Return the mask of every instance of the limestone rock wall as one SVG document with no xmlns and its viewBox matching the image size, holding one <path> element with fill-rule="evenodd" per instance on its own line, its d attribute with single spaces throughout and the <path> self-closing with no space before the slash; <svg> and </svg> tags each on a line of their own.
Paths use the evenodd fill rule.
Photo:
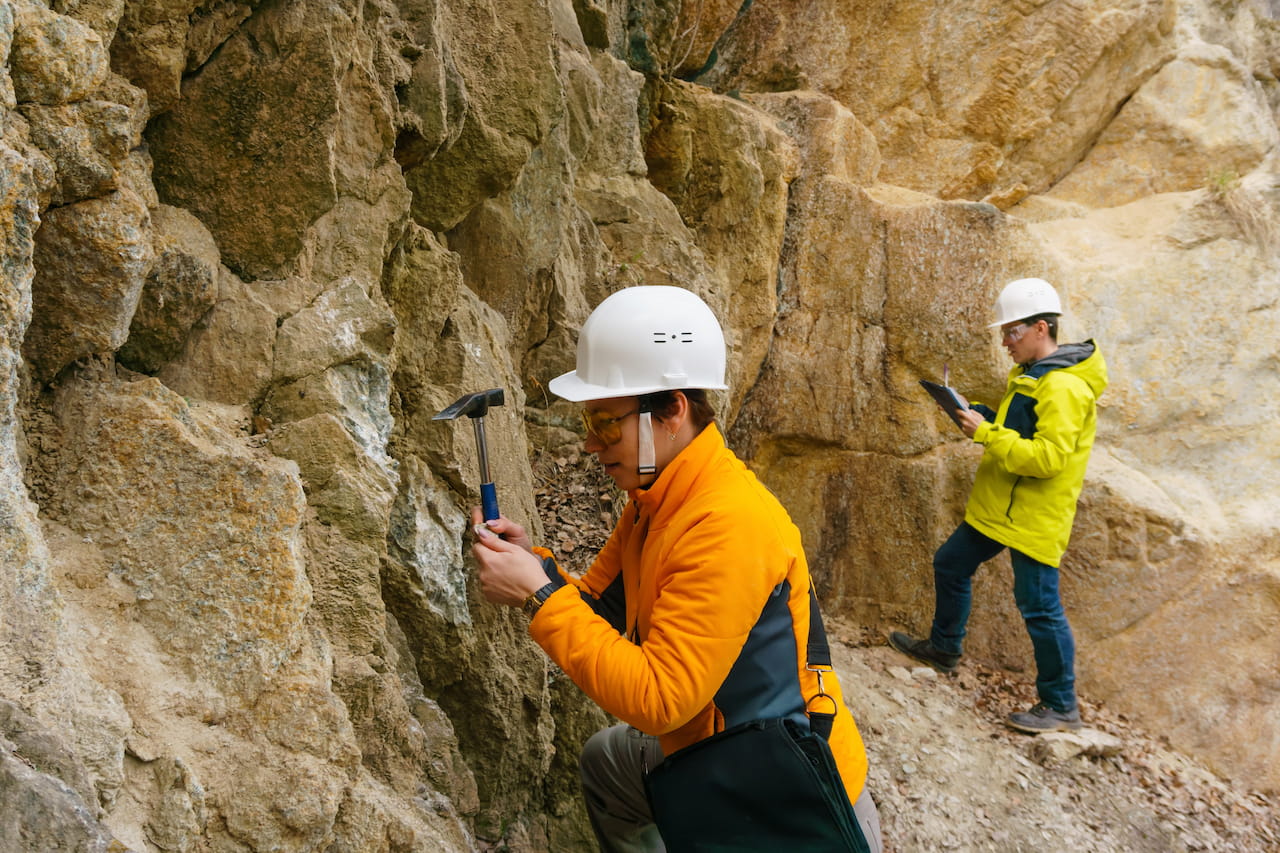
<svg viewBox="0 0 1280 853">
<path fill-rule="evenodd" d="M 930 553 L 958 518 L 976 457 L 914 387 L 945 363 L 972 397 L 997 396 L 1006 365 L 986 325 L 989 302 L 1007 277 L 1036 274 L 1059 282 L 1068 306 L 1065 335 L 1099 340 L 1114 377 L 1063 583 L 1081 647 L 1081 690 L 1128 711 L 1229 772 L 1275 787 L 1279 743 L 1256 740 L 1277 712 L 1280 543 L 1276 514 L 1277 110 L 1280 29 L 1267 3 L 1152 0 L 838 4 L 805 0 L 750 4 L 664 0 L 280 0 L 77 3 L 0 0 L 0 728 L 0 848 L 35 840 L 46 849 L 382 851 L 590 848 L 575 784 L 577 748 L 606 719 L 526 640 L 522 618 L 480 600 L 461 540 L 479 477 L 470 426 L 430 420 L 461 393 L 503 386 L 508 400 L 486 420 L 503 511 L 538 529 L 532 459 L 565 441 L 576 412 L 548 396 L 546 381 L 572 366 L 576 330 L 603 295 L 630 284 L 676 283 L 699 291 L 726 321 L 732 390 L 720 404 L 731 441 L 794 512 L 829 610 L 869 625 L 923 627 L 931 605 Z M 981 579 L 970 652 L 1013 667 L 1029 658 L 999 565 Z"/>
</svg>

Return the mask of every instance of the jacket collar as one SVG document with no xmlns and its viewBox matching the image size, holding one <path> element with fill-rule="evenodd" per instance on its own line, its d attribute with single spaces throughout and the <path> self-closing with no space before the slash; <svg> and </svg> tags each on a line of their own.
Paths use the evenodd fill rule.
<svg viewBox="0 0 1280 853">
<path fill-rule="evenodd" d="M 1024 373 L 1033 377 L 1038 378 L 1053 370 L 1073 366 L 1085 360 L 1094 354 L 1097 346 L 1092 339 L 1081 343 L 1067 343 L 1062 345 L 1052 354 L 1038 361 L 1024 367 Z"/>
<path fill-rule="evenodd" d="M 634 489 L 628 495 L 636 503 L 641 512 L 650 517 L 650 528 L 660 527 L 691 493 L 699 476 L 725 447 L 725 440 L 714 422 L 709 425 L 669 463 L 654 482 L 646 489 Z"/>
</svg>

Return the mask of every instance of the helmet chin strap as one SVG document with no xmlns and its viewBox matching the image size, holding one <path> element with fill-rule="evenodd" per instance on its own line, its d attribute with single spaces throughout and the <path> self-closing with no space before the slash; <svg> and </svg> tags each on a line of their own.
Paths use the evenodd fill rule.
<svg viewBox="0 0 1280 853">
<path fill-rule="evenodd" d="M 656 474 L 656 450 L 653 436 L 652 417 L 650 412 L 642 411 L 639 415 L 638 444 L 638 460 L 637 473 L 641 475 Z"/>
</svg>

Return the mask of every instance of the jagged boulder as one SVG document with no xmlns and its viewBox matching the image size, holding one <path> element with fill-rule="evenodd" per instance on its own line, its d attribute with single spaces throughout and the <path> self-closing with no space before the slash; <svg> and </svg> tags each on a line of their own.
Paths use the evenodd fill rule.
<svg viewBox="0 0 1280 853">
<path fill-rule="evenodd" d="M 128 338 L 119 351 L 120 363 L 142 372 L 155 374 L 180 353 L 193 327 L 216 302 L 220 261 L 218 251 L 211 235 L 199 220 L 186 211 L 161 204 L 151 212 L 152 240 L 156 258 L 148 274 L 131 323 Z"/>
<path fill-rule="evenodd" d="M 21 0 L 5 5 L 12 15 L 12 35 L 8 52 L 8 70 L 17 104 L 60 105 L 82 100 L 103 83 L 110 72 L 109 57 L 102 37 L 91 28 L 72 17 L 60 14 L 39 3 Z"/>
<path fill-rule="evenodd" d="M 1116 0 L 1087 4 L 1058 0 L 1042 3 L 1011 3 L 976 0 L 942 6 L 885 2 L 842 4 L 792 0 L 753 4 L 720 45 L 718 63 L 702 79 L 719 90 L 774 91 L 815 88 L 846 105 L 876 135 L 884 163 L 881 176 L 886 182 L 946 198 L 1001 199 L 1046 191 L 1083 156 L 1119 106 L 1169 58 L 1176 5 L 1168 0 Z"/>
<path fill-rule="evenodd" d="M 266 676 L 295 654 L 305 639 L 303 620 L 311 593 L 297 553 L 304 503 L 294 466 L 271 458 L 255 458 L 210 427 L 184 400 L 153 379 L 109 385 L 74 383 L 57 404 L 64 450 L 42 463 L 48 472 L 42 504 L 51 517 L 94 541 L 111 555 L 107 571 L 125 584 L 136 603 L 136 616 L 157 638 L 162 647 L 193 674 L 252 698 Z M 248 530 L 234 522 L 239 515 L 255 519 Z"/>
<path fill-rule="evenodd" d="M 221 264 L 215 276 L 216 298 L 213 304 L 194 324 L 182 342 L 182 350 L 160 369 L 158 376 L 168 387 L 186 396 L 233 405 L 244 405 L 260 400 L 269 387 L 273 374 L 274 347 L 280 314 L 270 301 L 270 291 L 290 288 L 290 281 L 247 284 Z M 193 297 L 200 291 L 188 291 Z M 133 361 L 137 367 L 147 366 Z"/>
<path fill-rule="evenodd" d="M 228 266 L 247 279 L 279 277 L 303 248 L 308 228 L 344 195 L 374 201 L 385 189 L 368 177 L 374 165 L 384 163 L 394 139 L 393 108 L 380 84 L 378 68 L 362 58 L 377 46 L 358 10 L 344 6 L 318 3 L 287 9 L 273 7 L 248 19 L 184 85 L 181 100 L 152 123 L 146 136 L 155 160 L 155 183 L 165 202 L 192 211 L 211 229 Z M 363 116 L 362 120 L 347 120 L 348 113 Z"/>
<path fill-rule="evenodd" d="M 33 760 L 45 757 L 39 753 L 32 755 L 24 748 L 0 735 L 0 815 L 0 846 L 13 850 L 46 850 L 89 851 L 110 850 L 114 840 L 110 832 L 96 820 L 95 813 L 75 791 L 55 776 L 38 770 Z"/>
<path fill-rule="evenodd" d="M 1280 709 L 1274 688 L 1275 673 L 1280 670 L 1280 656 L 1274 642 L 1274 627 L 1280 616 L 1280 565 L 1273 559 L 1222 564 L 1217 561 L 1204 562 L 1190 583 L 1124 631 L 1115 633 L 1091 648 L 1093 657 L 1087 666 L 1090 688 L 1117 707 L 1156 722 L 1169 741 L 1205 759 L 1213 768 L 1232 778 L 1247 779 L 1259 789 L 1275 790 L 1280 783 L 1274 757 L 1280 749 L 1280 737 L 1272 723 Z"/>
<path fill-rule="evenodd" d="M 111 353 L 124 344 L 147 276 L 154 260 L 149 213 L 143 201 L 126 188 L 108 195 L 47 211 L 35 241 L 34 260 L 36 272 L 32 286 L 33 318 L 23 343 L 23 351 L 37 380 L 48 381 L 71 362 L 92 354 Z"/>
<path fill-rule="evenodd" d="M 554 31 L 552 18 L 544 4 L 509 4 L 488 0 L 459 0 L 441 5 L 439 19 L 423 23 L 416 41 L 426 43 L 415 69 L 427 89 L 409 88 L 417 103 L 440 104 L 438 92 L 443 94 L 444 111 L 436 107 L 423 115 L 428 127 L 398 141 L 397 154 L 414 197 L 412 209 L 416 222 L 434 231 L 449 230 L 483 201 L 512 186 L 534 149 L 543 142 L 562 111 L 563 93 L 549 46 Z M 442 56 L 435 48 L 438 40 L 447 44 L 466 43 L 466 50 L 453 50 Z M 456 133 L 450 125 L 465 112 L 465 117 Z"/>
<path fill-rule="evenodd" d="M 770 345 L 777 305 L 778 260 L 788 211 L 788 188 L 796 173 L 796 152 L 788 137 L 760 112 L 733 99 L 715 96 L 698 86 L 665 84 L 657 96 L 655 124 L 645 139 L 645 155 L 650 182 L 671 199 L 707 260 L 710 283 L 703 296 L 729 330 L 726 340 L 733 357 L 728 372 L 733 410 L 745 391 L 745 386 L 758 372 Z"/>
<path fill-rule="evenodd" d="M 1053 198 L 1078 202 L 1092 207 L 1115 206 L 1160 193 L 1196 190 L 1218 183 L 1229 183 L 1255 170 L 1276 148 L 1280 136 L 1262 84 L 1226 48 L 1198 43 L 1183 50 L 1140 87 L 1101 134 L 1085 158 L 1048 193 Z"/>
<path fill-rule="evenodd" d="M 83 100 L 58 104 L 24 103 L 18 109 L 29 125 L 29 137 L 33 145 L 48 155 L 54 164 L 57 178 L 49 203 L 56 207 L 91 198 L 103 197 L 122 186 L 121 173 L 132 150 L 139 145 L 146 112 L 144 94 L 114 74 L 99 90 Z"/>
<path fill-rule="evenodd" d="M 162 113 L 174 106 L 180 98 L 183 75 L 199 68 L 210 56 L 247 18 L 258 4 L 255 0 L 233 4 L 209 7 L 195 0 L 166 0 L 165 2 L 122 3 L 113 38 L 109 39 L 112 66 L 147 91 L 152 115 Z"/>
</svg>

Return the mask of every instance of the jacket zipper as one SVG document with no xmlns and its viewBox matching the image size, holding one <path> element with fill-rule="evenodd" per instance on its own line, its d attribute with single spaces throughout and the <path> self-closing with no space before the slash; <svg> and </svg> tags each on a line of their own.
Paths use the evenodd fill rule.
<svg viewBox="0 0 1280 853">
<path fill-rule="evenodd" d="M 1018 476 L 1014 481 L 1010 491 L 1009 499 L 1005 514 L 1009 521 L 1012 522 L 1012 510 L 1015 498 L 1016 490 L 1021 481 L 1022 477 Z"/>
</svg>

